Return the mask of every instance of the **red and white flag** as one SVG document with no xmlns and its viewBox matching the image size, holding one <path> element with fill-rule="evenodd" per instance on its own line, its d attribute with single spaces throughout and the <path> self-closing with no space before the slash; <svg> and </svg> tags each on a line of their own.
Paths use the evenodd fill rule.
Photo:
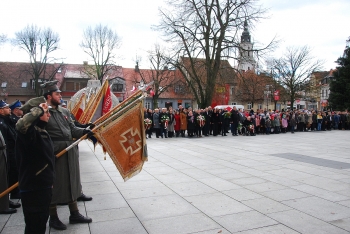
<svg viewBox="0 0 350 234">
<path fill-rule="evenodd" d="M 103 101 L 102 111 L 102 115 L 106 114 L 112 107 L 112 99 L 111 95 L 110 86 L 108 86 L 108 88 L 106 90 Z"/>
</svg>

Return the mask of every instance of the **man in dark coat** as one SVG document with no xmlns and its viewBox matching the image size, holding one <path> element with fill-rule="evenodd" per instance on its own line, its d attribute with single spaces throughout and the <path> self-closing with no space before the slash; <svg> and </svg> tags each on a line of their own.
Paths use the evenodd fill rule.
<svg viewBox="0 0 350 234">
<path fill-rule="evenodd" d="M 237 131 L 238 124 L 240 120 L 240 115 L 235 105 L 231 111 L 231 130 L 232 136 L 238 136 Z"/>
<path fill-rule="evenodd" d="M 210 123 L 211 119 L 212 111 L 209 111 L 209 108 L 205 108 L 204 113 L 203 111 L 203 115 L 205 118 L 205 124 L 203 128 L 203 135 L 208 136 L 209 136 L 210 128 Z"/>
<path fill-rule="evenodd" d="M 50 207 L 50 219 L 49 223 L 50 227 L 59 230 L 65 230 L 67 227 L 59 220 L 57 213 L 57 203 L 68 203 L 70 212 L 69 222 L 72 224 L 77 223 L 89 223 L 93 220 L 80 214 L 77 205 L 77 199 L 81 194 L 81 187 L 79 163 L 79 154 L 78 147 L 74 147 L 60 157 L 56 159 L 55 166 L 56 175 L 52 192 L 52 199 Z M 55 155 L 62 151 L 74 142 L 74 140 L 80 138 L 85 134 L 89 134 L 92 132 L 87 129 L 76 127 L 70 116 L 70 112 L 66 109 L 60 106 L 61 92 L 56 85 L 57 81 L 55 82 L 49 82 L 44 84 L 44 95 L 48 104 L 53 108 L 50 108 L 50 114 L 51 116 L 46 127 L 46 130 L 49 134 L 53 142 Z"/>
<path fill-rule="evenodd" d="M 5 141 L 4 139 L 0 130 L 0 192 L 2 192 L 8 189 L 7 170 L 6 147 Z M 16 212 L 17 210 L 14 208 L 9 208 L 9 197 L 10 196 L 6 195 L 1 198 L 0 199 L 0 214 L 11 214 Z"/>
<path fill-rule="evenodd" d="M 164 134 L 165 139 L 166 138 L 168 138 L 167 129 L 168 122 L 164 121 L 165 118 L 167 118 L 169 122 L 170 119 L 166 108 L 162 108 L 162 112 L 159 115 L 160 132 L 162 139 Z"/>
<path fill-rule="evenodd" d="M 26 224 L 25 233 L 45 234 L 46 229 L 46 225 L 49 215 L 49 207 L 52 195 L 52 188 L 54 180 L 55 170 L 55 157 L 53 149 L 53 144 L 50 137 L 45 128 L 50 117 L 49 108 L 44 97 L 38 97 L 30 100 L 23 107 L 26 113 L 22 119 L 20 119 L 16 125 L 17 134 L 16 143 L 16 156 L 19 172 L 19 185 L 23 208 L 24 219 Z"/>
<path fill-rule="evenodd" d="M 15 130 L 17 121 L 22 117 L 23 113 L 24 112 L 20 109 L 22 105 L 22 103 L 18 100 L 16 100 L 16 101 L 10 104 L 9 107 L 11 109 L 11 113 L 9 117 L 9 126 L 13 133 L 15 138 L 17 134 Z M 9 148 L 9 152 L 8 155 L 10 155 L 12 160 L 10 161 L 9 170 L 9 183 L 10 185 L 15 184 L 18 180 L 18 170 L 15 158 L 15 153 L 14 146 L 13 144 L 13 148 Z M 10 198 L 13 199 L 19 199 L 20 197 L 19 189 L 15 187 L 15 189 L 11 191 L 11 195 Z"/>
<path fill-rule="evenodd" d="M 8 184 L 9 187 L 18 182 L 18 173 L 16 164 L 15 153 L 15 149 L 16 131 L 10 123 L 10 118 L 11 110 L 8 104 L 2 100 L 0 100 L 0 130 L 2 134 L 5 141 L 6 147 L 7 162 Z M 15 199 L 19 199 L 19 192 L 16 188 L 15 191 L 11 193 L 11 198 Z M 10 200 L 9 208 L 18 208 L 21 206 L 19 203 L 15 203 Z"/>
</svg>

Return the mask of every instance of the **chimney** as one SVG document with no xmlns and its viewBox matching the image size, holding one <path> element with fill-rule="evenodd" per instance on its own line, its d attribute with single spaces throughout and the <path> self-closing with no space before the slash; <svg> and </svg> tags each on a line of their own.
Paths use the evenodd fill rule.
<svg viewBox="0 0 350 234">
<path fill-rule="evenodd" d="M 136 62 L 135 68 L 135 72 L 140 72 L 138 62 Z"/>
<path fill-rule="evenodd" d="M 88 65 L 88 61 L 83 61 L 83 65 Z"/>
</svg>

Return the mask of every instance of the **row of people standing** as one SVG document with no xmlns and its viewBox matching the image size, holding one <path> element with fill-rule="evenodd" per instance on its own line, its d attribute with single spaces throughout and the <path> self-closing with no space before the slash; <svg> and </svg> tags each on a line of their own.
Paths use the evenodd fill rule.
<svg viewBox="0 0 350 234">
<path fill-rule="evenodd" d="M 211 107 L 203 109 L 198 109 L 194 111 L 190 108 L 186 109 L 181 107 L 174 111 L 172 107 L 168 108 L 156 109 L 153 111 L 150 109 L 145 110 L 145 117 L 153 121 L 151 126 L 147 130 L 148 138 L 152 137 L 152 132 L 156 132 L 156 137 L 184 137 L 186 130 L 189 137 L 197 136 L 198 137 L 211 135 L 215 136 L 219 135 L 226 136 L 230 128 L 232 136 L 236 136 L 242 133 L 241 128 L 250 125 L 254 125 L 254 134 L 274 134 L 299 131 L 300 132 L 305 131 L 338 129 L 348 129 L 350 125 L 350 116 L 347 111 L 338 113 L 332 112 L 311 111 L 297 110 L 268 111 L 258 110 L 256 112 L 239 110 L 235 107 L 231 110 L 212 109 Z"/>
</svg>

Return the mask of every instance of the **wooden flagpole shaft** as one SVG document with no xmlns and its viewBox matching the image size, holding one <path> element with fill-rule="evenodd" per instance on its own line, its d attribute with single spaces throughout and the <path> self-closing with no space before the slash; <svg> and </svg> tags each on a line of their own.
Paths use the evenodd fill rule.
<svg viewBox="0 0 350 234">
<path fill-rule="evenodd" d="M 100 121 L 103 121 L 97 125 L 93 130 L 92 128 L 92 132 L 94 132 L 101 127 L 107 123 L 114 120 L 112 117 L 119 112 L 124 109 L 128 106 L 131 105 L 144 98 L 144 96 L 142 96 L 134 100 L 130 103 L 127 103 L 127 105 L 120 106 L 120 107 L 115 113 L 111 113 L 110 116 L 106 117 L 108 118 Z M 84 135 L 76 141 L 60 152 L 55 156 L 58 158 L 64 154 L 72 148 L 77 145 L 83 140 L 86 139 L 87 135 L 87 134 Z M 1 198 L 12 191 L 14 189 L 19 186 L 19 182 L 17 182 L 7 189 L 0 194 L 0 198 Z M 101 119 L 99 119 L 95 121 L 96 124 L 96 122 Z"/>
</svg>

